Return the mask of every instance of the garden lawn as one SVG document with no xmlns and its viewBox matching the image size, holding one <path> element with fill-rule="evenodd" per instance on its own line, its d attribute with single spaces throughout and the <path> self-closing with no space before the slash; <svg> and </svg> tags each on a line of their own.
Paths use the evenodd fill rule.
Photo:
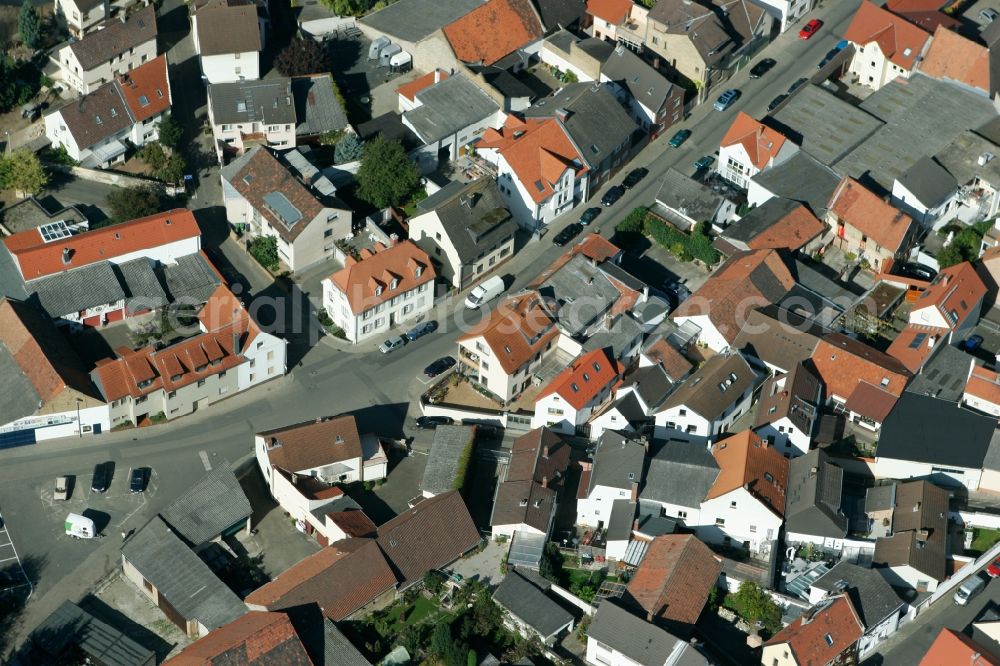
<svg viewBox="0 0 1000 666">
<path fill-rule="evenodd" d="M 987 551 L 995 544 L 1000 541 L 1000 530 L 994 529 L 978 528 L 974 528 L 971 550 L 982 553 Z"/>
<path fill-rule="evenodd" d="M 408 626 L 414 625 L 418 624 L 439 608 L 437 602 L 420 595 L 412 605 L 399 605 L 393 608 L 387 619 L 390 623 L 390 636 L 400 632 Z M 404 622 L 400 622 L 399 619 L 401 614 L 404 610 L 408 611 Z"/>
</svg>

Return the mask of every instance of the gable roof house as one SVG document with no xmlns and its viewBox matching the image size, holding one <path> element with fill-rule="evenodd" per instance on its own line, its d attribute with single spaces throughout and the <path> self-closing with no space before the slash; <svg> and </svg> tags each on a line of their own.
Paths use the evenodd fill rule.
<svg viewBox="0 0 1000 666">
<path fill-rule="evenodd" d="M 556 510 L 557 491 L 564 487 L 570 462 L 570 448 L 557 433 L 544 427 L 535 429 L 517 438 L 513 444 L 504 479 L 497 485 L 490 522 L 494 537 L 503 533 L 512 538 L 515 532 L 528 532 L 548 536 Z"/>
<path fill-rule="evenodd" d="M 652 540 L 641 563 L 628 584 L 623 599 L 624 604 L 645 615 L 648 622 L 658 625 L 679 636 L 688 636 L 707 602 L 711 589 L 716 586 L 722 569 L 722 563 L 707 546 L 692 535 L 662 535 Z"/>
<path fill-rule="evenodd" d="M 646 37 L 647 26 L 646 21 L 649 11 L 647 7 L 629 0 L 586 0 L 586 10 L 589 25 L 586 31 L 599 41 L 623 44 L 641 51 Z"/>
<path fill-rule="evenodd" d="M 514 255 L 514 237 L 517 226 L 505 204 L 496 183 L 490 179 L 483 179 L 469 183 L 452 182 L 417 205 L 418 214 L 409 220 L 409 237 L 430 257 L 438 275 L 457 289 L 463 290 L 496 270 Z"/>
<path fill-rule="evenodd" d="M 949 492 L 926 481 L 896 482 L 893 501 L 889 504 L 890 524 L 887 536 L 878 536 L 873 559 L 873 566 L 884 568 L 882 572 L 893 585 L 912 588 L 920 592 L 933 592 L 947 576 L 947 532 L 949 517 Z"/>
<path fill-rule="evenodd" d="M 722 177 L 744 190 L 748 187 L 750 179 L 759 173 L 788 159 L 798 151 L 798 146 L 779 132 L 757 121 L 741 110 L 736 116 L 720 143 L 719 155 L 716 170 Z"/>
<path fill-rule="evenodd" d="M 313 662 L 305 645 L 288 614 L 264 611 L 248 613 L 190 644 L 165 663 L 171 666 L 212 666 L 225 663 L 240 663 L 249 666 L 263 666 L 274 663 L 280 663 L 289 666 L 313 666 Z"/>
<path fill-rule="evenodd" d="M 528 572 L 523 573 L 518 569 L 511 569 L 493 593 L 493 600 L 507 612 L 504 623 L 526 638 L 536 636 L 544 645 L 552 646 L 563 631 L 572 631 L 574 624 L 574 617 L 547 593 L 551 585 L 546 579 Z"/>
<path fill-rule="evenodd" d="M 106 0 L 55 0 L 54 5 L 54 17 L 59 26 L 65 28 L 75 40 L 82 38 L 84 34 L 93 30 L 100 23 L 107 19 L 110 13 L 110 3 Z"/>
<path fill-rule="evenodd" d="M 901 260 L 909 251 L 915 242 L 919 229 L 910 216 L 902 212 L 850 177 L 844 177 L 831 198 L 827 220 L 837 239 L 838 246 L 844 251 L 853 253 L 863 260 L 867 260 L 874 270 L 886 270 L 888 261 Z"/>
<path fill-rule="evenodd" d="M 810 543 L 839 555 L 848 532 L 848 520 L 841 507 L 844 472 L 823 449 L 815 449 L 789 462 L 789 477 L 785 505 L 785 538 L 788 543 L 797 544 Z"/>
<path fill-rule="evenodd" d="M 251 0 L 211 0 L 200 6 L 192 5 L 191 23 L 195 48 L 199 58 L 203 80 L 209 84 L 247 80 L 256 80 L 260 78 L 259 54 L 263 44 L 264 21 L 259 18 L 256 4 Z"/>
<path fill-rule="evenodd" d="M 673 83 L 623 44 L 618 44 L 602 63 L 599 81 L 612 83 L 616 88 L 620 97 L 628 101 L 633 119 L 644 130 L 651 134 L 652 139 L 683 118 L 684 90 L 678 85 Z"/>
<path fill-rule="evenodd" d="M 639 494 L 640 513 L 660 515 L 691 527 L 701 524 L 700 507 L 720 474 L 719 465 L 709 448 L 698 438 L 686 439 L 672 438 L 665 441 L 657 439 L 655 451 L 647 458 L 642 488 Z"/>
<path fill-rule="evenodd" d="M 117 17 L 106 21 L 97 29 L 84 35 L 81 39 L 73 40 L 60 47 L 55 58 L 59 68 L 58 78 L 81 95 L 87 95 L 106 83 L 157 57 L 157 30 L 155 8 L 150 5 L 146 5 L 129 12 L 123 12 Z"/>
<path fill-rule="evenodd" d="M 743 327 L 742 317 L 753 308 L 777 303 L 795 286 L 795 281 L 777 251 L 768 249 L 736 253 L 714 272 L 707 281 L 677 308 L 670 316 L 678 326 L 690 322 L 701 328 L 697 339 L 715 351 L 723 351 L 732 345 Z"/>
<path fill-rule="evenodd" d="M 227 463 L 215 468 L 162 510 L 159 516 L 173 531 L 176 535 L 197 552 L 208 545 L 249 530 L 252 509 L 239 481 Z"/>
<path fill-rule="evenodd" d="M 877 90 L 897 77 L 907 79 L 918 63 L 920 58 L 930 45 L 931 35 L 920 27 L 869 0 L 865 0 L 859 7 L 844 34 L 844 38 L 855 46 L 855 52 L 848 71 L 857 76 L 861 85 Z"/>
<path fill-rule="evenodd" d="M 587 645 L 586 662 L 590 664 L 637 664 L 641 666 L 663 666 L 665 656 L 678 666 L 708 666 L 711 662 L 700 653 L 694 645 L 630 612 L 611 599 L 604 599 L 587 628 Z"/>
<path fill-rule="evenodd" d="M 577 493 L 577 524 L 592 526 L 609 525 L 614 501 L 621 499 L 637 500 L 647 446 L 640 441 L 632 440 L 612 431 L 605 431 L 597 441 L 592 460 L 581 462 L 582 472 Z"/>
<path fill-rule="evenodd" d="M 105 167 L 112 163 L 123 161 L 128 144 L 139 147 L 158 139 L 159 122 L 170 109 L 172 102 L 166 55 L 155 55 L 148 61 L 128 71 L 117 74 L 110 81 L 92 89 L 79 99 L 68 102 L 45 116 L 45 136 L 56 146 L 62 146 L 71 157 L 86 167 Z"/>
<path fill-rule="evenodd" d="M 777 305 L 771 305 L 749 311 L 746 316 L 746 325 L 741 329 L 732 346 L 764 364 L 769 371 L 775 373 L 789 373 L 798 363 L 810 359 L 822 336 L 828 332 L 825 328 L 794 312 L 784 309 Z"/>
<path fill-rule="evenodd" d="M 766 249 L 786 250 L 790 252 L 800 251 L 806 254 L 819 247 L 820 241 L 826 227 L 803 203 L 774 196 L 751 210 L 745 215 L 725 228 L 712 245 L 724 255 L 729 256 L 739 251 Z"/>
<path fill-rule="evenodd" d="M 802 203 L 819 219 L 825 219 L 828 204 L 841 179 L 833 169 L 822 163 L 805 150 L 799 150 L 786 160 L 764 171 L 760 172 L 749 181 L 747 192 L 747 203 L 758 208 L 771 198 L 780 197 Z"/>
<path fill-rule="evenodd" d="M 761 664 L 770 664 L 774 660 L 796 666 L 821 666 L 855 658 L 858 642 L 864 634 L 865 629 L 848 595 L 840 595 L 819 602 L 775 635 L 764 644 L 761 660 Z M 790 653 L 789 657 L 782 656 Z"/>
<path fill-rule="evenodd" d="M 652 214 L 668 222 L 682 231 L 688 231 L 706 222 L 716 229 L 723 229 L 735 215 L 736 205 L 729 201 L 724 195 L 671 167 L 663 176 L 653 204 L 649 209 Z"/>
<path fill-rule="evenodd" d="M 614 388 L 613 400 L 598 411 L 590 420 L 591 437 L 598 436 L 605 429 L 634 433 L 640 431 L 652 423 L 654 412 L 673 390 L 674 385 L 665 369 L 659 364 L 634 367 L 625 373 Z"/>
<path fill-rule="evenodd" d="M 924 156 L 915 162 L 907 169 L 893 180 L 890 201 L 895 206 L 908 214 L 925 227 L 939 228 L 949 216 L 948 212 L 956 209 L 955 199 L 959 185 L 954 176 L 934 158 Z"/>
<path fill-rule="evenodd" d="M 754 430 L 784 455 L 792 457 L 808 452 L 814 432 L 818 425 L 822 403 L 822 384 L 809 367 L 800 362 L 787 373 L 768 378 L 762 388 Z"/>
<path fill-rule="evenodd" d="M 996 62 L 997 55 L 994 48 L 978 43 L 942 26 L 937 26 L 933 38 L 919 67 L 919 71 L 929 77 L 955 82 L 966 88 L 982 93 L 992 99 L 1000 89 L 1000 63 Z"/>
<path fill-rule="evenodd" d="M 536 397 L 532 428 L 547 427 L 561 433 L 571 435 L 576 433 L 577 429 L 587 423 L 613 396 L 613 390 L 624 371 L 624 365 L 602 348 L 579 356 L 551 380 Z"/>
<path fill-rule="evenodd" d="M 506 70 L 519 71 L 525 67 L 532 54 L 537 52 L 544 33 L 540 16 L 530 0 L 489 0 L 444 27 L 443 32 L 457 59 L 465 63 L 499 67 Z"/>
<path fill-rule="evenodd" d="M 968 374 L 962 390 L 961 403 L 975 410 L 995 417 L 1000 418 L 1000 373 L 974 363 L 970 357 L 969 360 Z"/>
<path fill-rule="evenodd" d="M 919 663 L 919 666 L 945 666 L 949 664 L 963 664 L 967 663 L 973 666 L 996 666 L 1000 663 L 1000 659 L 992 655 L 981 645 L 961 632 L 944 627 L 940 631 L 932 644 Z"/>
<path fill-rule="evenodd" d="M 335 240 L 347 238 L 351 233 L 353 212 L 336 195 L 334 185 L 297 151 L 290 151 L 280 156 L 261 146 L 257 146 L 222 169 L 223 195 L 229 224 L 246 229 L 253 237 L 272 237 L 276 239 L 279 260 L 292 271 L 301 271 L 335 255 Z"/>
<path fill-rule="evenodd" d="M 253 146 L 264 145 L 276 150 L 286 150 L 295 147 L 297 142 L 296 126 L 299 121 L 296 98 L 293 94 L 292 79 L 282 77 L 262 81 L 254 80 L 227 82 L 211 84 L 207 87 L 209 120 L 212 127 L 216 154 L 221 164 L 226 158 L 243 154 Z"/>
</svg>

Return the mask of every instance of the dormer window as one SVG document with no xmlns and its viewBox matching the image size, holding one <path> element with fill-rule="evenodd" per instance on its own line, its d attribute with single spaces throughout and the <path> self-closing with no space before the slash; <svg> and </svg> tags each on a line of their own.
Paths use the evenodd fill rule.
<svg viewBox="0 0 1000 666">
<path fill-rule="evenodd" d="M 381 285 L 377 285 L 375 289 L 375 293 L 376 297 L 381 295 L 383 291 L 383 287 Z"/>
<path fill-rule="evenodd" d="M 393 278 L 390 284 L 390 288 L 391 290 L 395 290 L 398 286 L 399 282 L 398 278 Z"/>
<path fill-rule="evenodd" d="M 415 269 L 415 277 L 420 277 L 422 273 L 423 269 L 423 267 L 418 265 Z"/>
</svg>

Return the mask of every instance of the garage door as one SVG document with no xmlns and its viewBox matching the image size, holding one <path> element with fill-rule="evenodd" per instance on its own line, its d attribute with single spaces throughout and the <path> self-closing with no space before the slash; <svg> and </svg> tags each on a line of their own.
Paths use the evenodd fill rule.
<svg viewBox="0 0 1000 666">
<path fill-rule="evenodd" d="M 36 444 L 36 433 L 35 429 L 28 429 L 4 433 L 0 433 L 0 449 L 32 444 Z"/>
</svg>

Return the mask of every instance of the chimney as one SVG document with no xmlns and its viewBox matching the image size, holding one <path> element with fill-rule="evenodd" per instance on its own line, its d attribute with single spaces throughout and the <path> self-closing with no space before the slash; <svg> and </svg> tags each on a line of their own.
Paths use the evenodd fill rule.
<svg viewBox="0 0 1000 666">
<path fill-rule="evenodd" d="M 979 157 L 977 161 L 979 166 L 984 166 L 994 158 L 993 154 L 989 152 L 983 152 Z"/>
<path fill-rule="evenodd" d="M 548 459 L 549 457 L 549 447 L 548 445 L 544 445 L 542 449 L 542 458 L 544 459 Z"/>
<path fill-rule="evenodd" d="M 297 483 L 298 479 L 298 474 L 292 471 L 291 476 L 291 481 L 293 485 Z"/>
<path fill-rule="evenodd" d="M 638 483 L 634 481 L 631 485 L 631 490 L 630 500 L 633 504 L 638 501 Z"/>
<path fill-rule="evenodd" d="M 936 342 L 936 336 L 929 336 L 927 340 L 927 344 L 928 348 L 932 348 L 935 346 Z"/>
<path fill-rule="evenodd" d="M 639 519 L 637 518 L 633 520 L 633 525 L 632 527 L 633 531 L 638 531 L 639 527 Z"/>
<path fill-rule="evenodd" d="M 568 109 L 564 108 L 560 108 L 556 110 L 555 114 L 558 119 L 564 122 L 568 120 L 570 113 Z"/>
<path fill-rule="evenodd" d="M 232 341 L 233 352 L 236 356 L 241 353 L 240 346 L 240 333 L 235 331 L 232 334 Z"/>
<path fill-rule="evenodd" d="M 67 265 L 71 262 L 72 250 L 68 247 L 64 247 L 62 253 L 62 264 Z"/>
<path fill-rule="evenodd" d="M 441 81 L 441 77 L 442 71 L 439 69 L 435 69 L 434 74 L 434 83 L 437 83 Z"/>
<path fill-rule="evenodd" d="M 920 529 L 915 532 L 915 537 L 918 542 L 927 542 L 929 535 L 929 531 L 925 529 Z"/>
<path fill-rule="evenodd" d="M 544 488 L 548 488 L 548 481 L 547 476 L 543 476 L 540 485 Z"/>
</svg>

